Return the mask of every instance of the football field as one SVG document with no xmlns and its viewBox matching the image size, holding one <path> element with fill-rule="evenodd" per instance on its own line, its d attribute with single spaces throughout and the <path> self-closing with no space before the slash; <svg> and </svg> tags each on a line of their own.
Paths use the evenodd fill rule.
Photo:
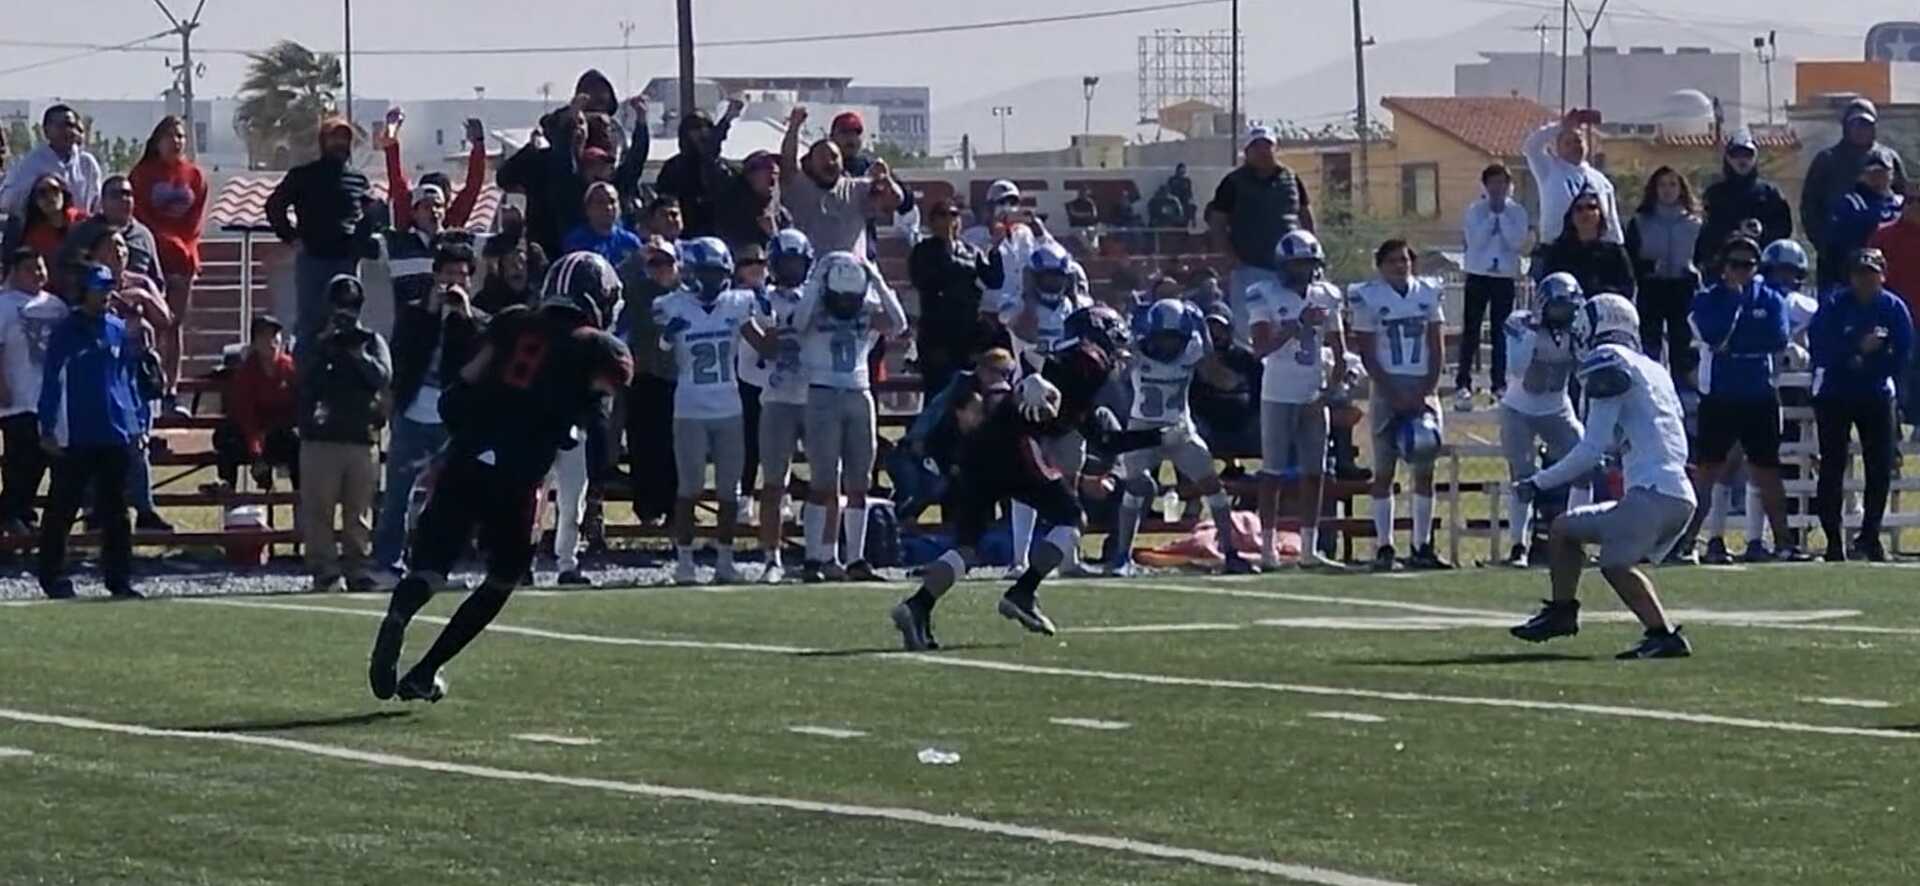
<svg viewBox="0 0 1920 886">
<path fill-rule="evenodd" d="M 1691 660 L 1614 662 L 1640 633 L 1595 575 L 1582 588 L 1588 607 L 1580 636 L 1535 648 L 1506 636 L 1545 593 L 1546 573 L 1487 569 L 1398 576 L 1163 577 L 1047 584 L 1040 601 L 1064 629 L 1058 638 L 1031 636 L 993 613 L 999 581 L 958 586 L 935 616 L 943 652 L 903 654 L 885 614 L 905 585 L 520 592 L 494 626 L 448 669 L 452 695 L 434 706 L 374 702 L 365 687 L 366 652 L 386 597 L 330 595 L 4 605 L 0 625 L 0 883 L 331 884 L 790 883 L 1883 884 L 1920 882 L 1920 615 L 1909 568 L 1805 565 L 1658 570 L 1655 581 L 1696 647 Z M 462 595 L 443 593 L 414 624 L 403 665 L 422 653 Z"/>
</svg>

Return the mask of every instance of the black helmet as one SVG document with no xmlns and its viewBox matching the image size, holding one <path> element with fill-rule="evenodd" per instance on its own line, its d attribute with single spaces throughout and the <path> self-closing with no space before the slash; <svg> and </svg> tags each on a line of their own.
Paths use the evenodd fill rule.
<svg viewBox="0 0 1920 886">
<path fill-rule="evenodd" d="M 1117 362 L 1124 356 L 1130 342 L 1127 324 L 1116 311 L 1104 305 L 1097 304 L 1077 310 L 1065 320 L 1064 335 L 1055 350 L 1065 350 L 1080 344 L 1089 344 L 1101 350 L 1110 361 Z"/>
<path fill-rule="evenodd" d="M 618 317 L 622 299 L 622 285 L 617 274 L 610 263 L 597 253 L 581 251 L 566 254 L 550 268 L 543 286 L 541 308 L 575 311 L 585 316 L 591 325 L 604 330 Z"/>
</svg>

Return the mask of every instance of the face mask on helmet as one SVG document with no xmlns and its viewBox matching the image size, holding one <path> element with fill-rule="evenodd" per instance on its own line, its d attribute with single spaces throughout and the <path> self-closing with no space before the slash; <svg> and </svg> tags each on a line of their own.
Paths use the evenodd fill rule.
<svg viewBox="0 0 1920 886">
<path fill-rule="evenodd" d="M 794 254 L 781 254 L 774 257 L 770 264 L 771 277 L 776 285 L 789 288 L 803 285 L 810 270 L 811 263 L 805 256 Z"/>
<path fill-rule="evenodd" d="M 1163 329 L 1150 333 L 1141 344 L 1141 351 L 1146 357 L 1157 362 L 1168 363 L 1176 361 L 1186 350 L 1192 338 L 1180 331 Z"/>
<path fill-rule="evenodd" d="M 723 266 L 703 266 L 693 270 L 693 278 L 697 292 L 704 301 L 711 301 L 715 299 L 731 285 L 732 274 Z"/>
<path fill-rule="evenodd" d="M 1541 325 L 1550 331 L 1561 332 L 1570 329 L 1580 303 L 1572 297 L 1551 297 L 1541 307 Z"/>
<path fill-rule="evenodd" d="M 1064 297 L 1071 283 L 1069 276 L 1065 272 L 1049 270 L 1047 271 L 1036 271 L 1033 276 L 1035 290 L 1042 300 L 1054 304 Z"/>
<path fill-rule="evenodd" d="M 1281 265 L 1281 273 L 1286 284 L 1291 288 L 1297 291 L 1303 289 L 1317 278 L 1321 265 L 1317 260 L 1288 260 Z"/>
</svg>

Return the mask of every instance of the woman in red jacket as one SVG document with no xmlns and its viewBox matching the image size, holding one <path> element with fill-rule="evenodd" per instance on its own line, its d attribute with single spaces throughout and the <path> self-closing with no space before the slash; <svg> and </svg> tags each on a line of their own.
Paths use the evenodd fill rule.
<svg viewBox="0 0 1920 886">
<path fill-rule="evenodd" d="M 6 231 L 5 250 L 10 253 L 13 248 L 23 246 L 31 248 L 41 255 L 53 272 L 48 289 L 64 296 L 60 283 L 68 276 L 54 267 L 59 250 L 67 235 L 84 216 L 80 208 L 75 205 L 70 190 L 60 177 L 49 173 L 35 182 L 24 210 L 11 220 Z"/>
<path fill-rule="evenodd" d="M 159 343 L 161 362 L 167 381 L 167 410 L 179 411 L 174 401 L 182 362 L 182 334 L 191 309 L 192 287 L 200 268 L 199 247 L 208 188 L 201 170 L 184 154 L 186 135 L 182 120 L 171 115 L 162 118 L 151 134 L 142 156 L 128 175 L 135 192 L 134 215 L 152 231 L 160 263 L 167 273 L 166 290 L 168 305 L 175 322 Z"/>
</svg>

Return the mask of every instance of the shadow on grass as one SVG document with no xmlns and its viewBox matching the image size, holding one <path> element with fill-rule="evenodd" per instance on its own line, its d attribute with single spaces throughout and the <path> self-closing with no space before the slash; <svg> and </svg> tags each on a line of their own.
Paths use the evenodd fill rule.
<svg viewBox="0 0 1920 886">
<path fill-rule="evenodd" d="M 1584 662 L 1598 660 L 1593 656 L 1538 652 L 1527 653 L 1476 654 L 1449 658 L 1421 659 L 1377 659 L 1347 660 L 1340 663 L 1368 666 L 1417 667 L 1507 665 L 1536 664 L 1559 662 Z"/>
<path fill-rule="evenodd" d="M 412 716 L 412 710 L 382 710 L 341 716 L 282 720 L 241 721 L 208 725 L 193 725 L 166 727 L 177 731 L 220 733 L 256 732 L 278 732 L 350 726 L 373 725 L 387 720 Z"/>
<path fill-rule="evenodd" d="M 1877 726 L 1871 726 L 1867 728 L 1890 732 L 1909 733 L 1920 733 L 1920 723 L 1912 724 L 1901 724 Z"/>
<path fill-rule="evenodd" d="M 940 650 L 929 653 L 911 653 L 896 646 L 859 648 L 835 650 L 814 650 L 792 653 L 795 657 L 826 658 L 873 656 L 904 654 L 936 654 L 940 652 L 1014 648 L 1020 644 L 1010 642 L 995 643 L 943 644 Z"/>
</svg>

